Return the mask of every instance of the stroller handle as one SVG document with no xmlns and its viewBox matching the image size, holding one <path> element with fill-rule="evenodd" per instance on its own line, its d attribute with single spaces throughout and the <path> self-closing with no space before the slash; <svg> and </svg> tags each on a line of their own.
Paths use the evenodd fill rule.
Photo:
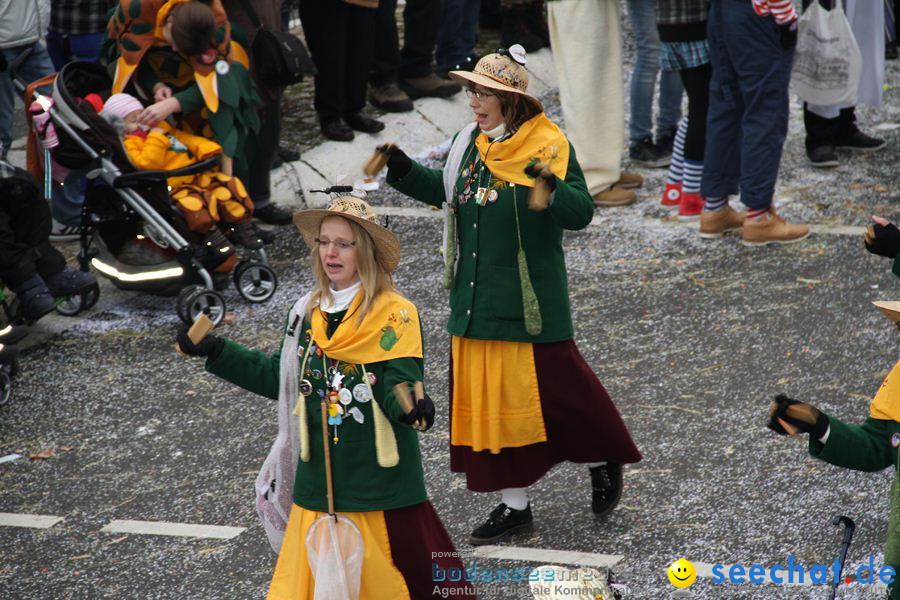
<svg viewBox="0 0 900 600">
<path fill-rule="evenodd" d="M 8 70 L 9 76 L 20 93 L 24 93 L 29 82 L 24 81 L 18 74 L 18 70 L 30 56 L 33 52 L 33 46 L 28 46 L 17 56 L 12 61 L 8 66 Z"/>
<path fill-rule="evenodd" d="M 143 182 L 160 182 L 172 177 L 191 175 L 204 172 L 218 166 L 221 162 L 221 155 L 217 155 L 183 168 L 171 170 L 153 170 L 137 171 L 118 176 L 113 180 L 113 188 L 121 188 L 132 187 L 136 184 Z"/>
</svg>

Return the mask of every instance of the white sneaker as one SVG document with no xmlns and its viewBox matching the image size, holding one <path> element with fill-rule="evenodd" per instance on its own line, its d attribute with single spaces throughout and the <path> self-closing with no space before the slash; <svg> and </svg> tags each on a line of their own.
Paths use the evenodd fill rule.
<svg viewBox="0 0 900 600">
<path fill-rule="evenodd" d="M 65 225 L 53 219 L 51 232 L 49 238 L 51 242 L 62 242 L 75 241 L 80 239 L 80 227 Z"/>
</svg>

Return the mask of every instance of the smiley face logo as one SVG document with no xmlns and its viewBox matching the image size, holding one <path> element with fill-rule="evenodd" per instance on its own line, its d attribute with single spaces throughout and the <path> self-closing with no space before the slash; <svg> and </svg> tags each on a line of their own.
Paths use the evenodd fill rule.
<svg viewBox="0 0 900 600">
<path fill-rule="evenodd" d="M 669 566 L 667 573 L 669 579 L 673 586 L 680 588 L 686 588 L 694 583 L 697 574 L 694 565 L 689 561 L 683 558 L 680 558 Z"/>
</svg>

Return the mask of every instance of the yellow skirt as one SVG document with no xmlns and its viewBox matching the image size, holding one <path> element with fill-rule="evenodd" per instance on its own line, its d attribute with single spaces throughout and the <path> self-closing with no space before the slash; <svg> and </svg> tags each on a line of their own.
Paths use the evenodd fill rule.
<svg viewBox="0 0 900 600">
<path fill-rule="evenodd" d="M 452 342 L 453 383 L 451 425 L 451 445 L 471 447 L 474 452 L 487 450 L 497 455 L 503 448 L 520 447 L 547 441 L 534 358 L 533 346 L 529 343 L 473 339 L 454 336 Z"/>
<path fill-rule="evenodd" d="M 343 512 L 339 514 L 352 520 L 360 530 L 365 546 L 359 600 L 409 600 L 410 596 L 405 580 L 392 561 L 387 527 L 383 511 L 366 512 Z M 284 538 L 266 600 L 313 600 L 315 590 L 315 582 L 309 566 L 306 539 L 307 532 L 315 520 L 326 513 L 307 510 L 294 504 L 291 511 Z"/>
</svg>

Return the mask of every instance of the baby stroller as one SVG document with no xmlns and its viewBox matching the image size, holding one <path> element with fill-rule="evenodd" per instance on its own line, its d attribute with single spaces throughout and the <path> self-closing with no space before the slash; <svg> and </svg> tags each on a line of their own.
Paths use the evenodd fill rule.
<svg viewBox="0 0 900 600">
<path fill-rule="evenodd" d="M 211 273 L 213 265 L 219 264 L 187 226 L 182 216 L 169 199 L 167 178 L 205 172 L 217 166 L 221 158 L 214 157 L 177 170 L 161 171 L 138 171 L 129 160 L 118 134 L 83 97 L 91 93 L 108 96 L 112 83 L 106 70 L 95 63 L 73 62 L 64 66 L 53 80 L 52 100 L 34 90 L 34 98 L 49 115 L 55 128 L 59 144 L 44 154 L 45 190 L 49 198 L 52 164 L 86 171 L 89 182 L 81 215 L 79 259 L 80 268 L 86 271 L 92 266 L 119 288 L 177 297 L 176 312 L 184 322 L 191 323 L 204 311 L 217 325 L 225 315 L 226 305 L 220 290 L 226 288 L 230 277 L 242 298 L 253 303 L 266 302 L 277 290 L 277 276 L 270 266 L 264 249 L 248 251 L 230 273 Z M 94 292 L 75 299 L 64 310 L 77 312 L 91 306 L 97 299 Z M 24 54 L 10 65 L 10 73 L 17 85 L 24 87 L 16 77 L 16 68 L 24 58 Z"/>
</svg>

